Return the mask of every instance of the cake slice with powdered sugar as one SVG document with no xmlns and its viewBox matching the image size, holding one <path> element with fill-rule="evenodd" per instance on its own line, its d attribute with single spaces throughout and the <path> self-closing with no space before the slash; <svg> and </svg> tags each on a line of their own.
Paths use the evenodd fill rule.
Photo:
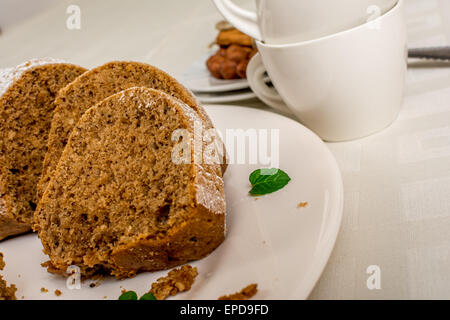
<svg viewBox="0 0 450 320">
<path fill-rule="evenodd" d="M 147 88 L 134 87 L 113 95 L 87 110 L 72 131 L 60 160 L 36 211 L 34 228 L 38 231 L 45 252 L 51 259 L 46 265 L 49 271 L 64 274 L 69 266 L 74 265 L 79 267 L 84 278 L 100 273 L 113 275 L 119 278 L 130 277 L 142 271 L 153 271 L 166 269 L 205 257 L 221 244 L 225 236 L 225 196 L 220 164 L 197 162 L 195 156 L 194 127 L 199 124 L 203 125 L 204 121 L 191 106 L 161 91 Z"/>
<path fill-rule="evenodd" d="M 41 173 L 42 165 L 47 148 L 47 139 L 55 105 L 54 101 L 58 91 L 87 70 L 84 68 L 55 59 L 45 58 L 47 59 L 35 59 L 15 67 L 0 71 L 0 240 L 15 235 L 29 231 L 33 217 L 33 213 L 37 204 L 36 189 Z"/>
</svg>

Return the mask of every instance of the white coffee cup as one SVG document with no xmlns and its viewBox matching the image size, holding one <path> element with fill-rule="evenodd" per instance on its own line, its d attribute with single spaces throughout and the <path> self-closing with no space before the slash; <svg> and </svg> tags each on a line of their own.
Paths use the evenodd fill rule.
<svg viewBox="0 0 450 320">
<path fill-rule="evenodd" d="M 392 9 L 374 21 L 346 31 L 311 41 L 286 45 L 268 45 L 257 41 L 259 53 L 252 58 L 247 69 L 247 77 L 252 89 L 260 99 L 270 106 L 283 112 L 292 114 L 308 127 L 317 133 L 323 139 L 329 141 L 345 141 L 367 136 L 389 126 L 397 117 L 402 103 L 407 65 L 406 28 L 404 18 L 404 0 L 400 0 Z M 264 78 L 266 69 L 276 90 L 265 83 Z"/>
<path fill-rule="evenodd" d="M 230 0 L 213 0 L 218 9 L 222 14 L 233 26 L 257 40 L 263 41 L 269 44 L 281 44 L 292 43 L 314 39 L 355 27 L 380 16 L 392 8 L 397 0 L 256 0 L 257 12 L 248 11 L 237 6 Z"/>
</svg>

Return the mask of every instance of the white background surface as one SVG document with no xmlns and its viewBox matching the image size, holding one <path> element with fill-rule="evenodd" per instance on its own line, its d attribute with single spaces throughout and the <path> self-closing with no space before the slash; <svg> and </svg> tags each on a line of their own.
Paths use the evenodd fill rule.
<svg viewBox="0 0 450 320">
<path fill-rule="evenodd" d="M 11 28 L 25 20 L 29 18 L 46 9 L 52 5 L 56 4 L 58 0 L 0 0 L 0 27 L 3 31 L 7 29 Z"/>
<path fill-rule="evenodd" d="M 327 144 L 337 159 L 343 174 L 345 191 L 344 220 L 337 244 L 324 274 L 310 297 L 312 299 L 404 299 L 409 298 L 450 299 L 450 152 L 450 64 L 411 61 L 404 106 L 399 118 L 390 128 L 369 138 L 346 143 Z M 34 57 L 50 56 L 67 59 L 90 68 L 110 60 L 123 59 L 144 61 L 160 67 L 177 76 L 207 50 L 207 45 L 215 38 L 214 24 L 221 18 L 209 0 L 137 0 L 129 1 L 109 0 L 60 1 L 57 6 L 5 31 L 0 38 L 0 67 L 12 66 Z M 410 46 L 448 45 L 450 33 L 450 0 L 407 0 L 407 15 Z M 67 4 L 79 4 L 82 11 L 82 30 L 70 31 L 65 28 Z M 381 290 L 368 290 L 366 268 L 371 265 L 378 265 L 381 269 Z M 250 101 L 248 105 L 263 107 L 258 101 Z"/>
</svg>

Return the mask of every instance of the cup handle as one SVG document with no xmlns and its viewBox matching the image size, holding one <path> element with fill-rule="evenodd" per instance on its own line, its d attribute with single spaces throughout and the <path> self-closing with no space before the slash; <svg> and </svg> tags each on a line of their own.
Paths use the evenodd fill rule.
<svg viewBox="0 0 450 320">
<path fill-rule="evenodd" d="M 227 21 L 233 25 L 237 29 L 253 38 L 261 41 L 263 40 L 257 23 L 257 13 L 243 9 L 236 5 L 230 0 L 213 0 L 217 8 Z"/>
<path fill-rule="evenodd" d="M 284 102 L 281 97 L 278 93 L 275 88 L 268 86 L 264 79 L 266 71 L 260 53 L 258 53 L 253 56 L 247 67 L 247 79 L 252 90 L 258 97 L 258 98 L 271 107 L 288 115 L 293 115 L 289 108 Z"/>
</svg>

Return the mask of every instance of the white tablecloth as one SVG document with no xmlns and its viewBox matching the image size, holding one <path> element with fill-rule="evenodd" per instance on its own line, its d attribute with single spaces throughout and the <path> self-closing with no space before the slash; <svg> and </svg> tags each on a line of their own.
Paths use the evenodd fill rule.
<svg viewBox="0 0 450 320">
<path fill-rule="evenodd" d="M 398 120 L 388 129 L 371 137 L 354 142 L 327 144 L 337 159 L 343 174 L 345 190 L 345 204 L 343 225 L 332 256 L 322 277 L 311 295 L 311 299 L 368 299 L 450 298 L 450 63 L 411 61 L 408 76 L 405 103 Z M 178 77 L 195 60 L 204 54 L 207 46 L 215 36 L 214 24 L 221 18 L 209 0 L 127 0 L 62 1 L 55 7 L 21 24 L 5 30 L 0 38 L 0 68 L 16 65 L 32 57 L 50 56 L 64 58 L 87 67 L 92 67 L 110 60 L 129 59 L 153 63 Z M 406 0 L 410 46 L 448 45 L 450 33 L 450 0 Z M 83 12 L 81 30 L 70 31 L 66 27 L 66 7 L 73 3 L 78 4 Z M 381 290 L 369 290 L 367 286 L 367 266 L 378 265 L 381 272 Z M 261 103 L 255 100 L 244 104 L 261 107 Z"/>
</svg>

